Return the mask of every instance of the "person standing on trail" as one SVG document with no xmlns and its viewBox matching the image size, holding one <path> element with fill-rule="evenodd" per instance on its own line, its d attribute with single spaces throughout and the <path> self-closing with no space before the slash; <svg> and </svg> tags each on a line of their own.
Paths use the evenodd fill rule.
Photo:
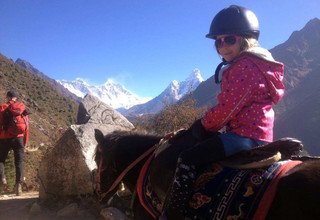
<svg viewBox="0 0 320 220">
<path fill-rule="evenodd" d="M 11 90 L 6 93 L 7 102 L 0 106 L 0 179 L 0 184 L 5 185 L 7 184 L 4 167 L 5 167 L 5 161 L 8 155 L 8 152 L 12 149 L 14 153 L 14 159 L 16 176 L 15 187 L 14 189 L 17 196 L 21 195 L 22 191 L 22 184 L 24 180 L 24 169 L 23 165 L 24 161 L 24 148 L 28 141 L 29 129 L 28 112 L 24 103 L 18 101 L 16 91 Z"/>
<path fill-rule="evenodd" d="M 195 122 L 190 128 L 192 135 L 201 142 L 193 147 L 182 152 L 179 156 L 172 185 L 168 193 L 160 219 L 183 219 L 187 214 L 187 204 L 192 194 L 192 186 L 197 176 L 197 170 L 201 166 L 219 160 L 243 150 L 248 150 L 273 141 L 273 133 L 274 117 L 273 104 L 277 104 L 284 94 L 285 89 L 283 84 L 284 68 L 283 64 L 274 60 L 270 52 L 259 46 L 258 41 L 260 32 L 258 19 L 252 11 L 237 5 L 231 5 L 218 13 L 213 19 L 209 32 L 206 37 L 214 40 L 215 49 L 222 59 L 215 72 L 215 82 L 221 85 L 221 91 L 217 98 L 219 103 L 207 111 L 203 117 Z M 224 128 L 225 132 L 219 133 Z"/>
</svg>

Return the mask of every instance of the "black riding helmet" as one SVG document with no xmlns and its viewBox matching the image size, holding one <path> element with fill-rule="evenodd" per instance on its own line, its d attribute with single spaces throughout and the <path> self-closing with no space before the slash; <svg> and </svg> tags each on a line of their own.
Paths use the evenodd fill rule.
<svg viewBox="0 0 320 220">
<path fill-rule="evenodd" d="M 213 19 L 211 24 L 209 33 L 205 36 L 208 38 L 215 39 L 217 35 L 223 35 L 227 34 L 228 35 L 233 34 L 243 36 L 252 37 L 258 39 L 260 33 L 258 20 L 256 16 L 252 11 L 240 6 L 236 5 L 232 5 L 227 8 L 225 8 L 218 13 Z"/>
</svg>

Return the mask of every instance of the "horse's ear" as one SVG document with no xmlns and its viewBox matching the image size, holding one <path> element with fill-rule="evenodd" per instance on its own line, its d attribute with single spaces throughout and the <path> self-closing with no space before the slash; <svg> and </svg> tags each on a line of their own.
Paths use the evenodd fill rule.
<svg viewBox="0 0 320 220">
<path fill-rule="evenodd" d="M 104 134 L 98 129 L 94 129 L 95 137 L 96 140 L 99 144 L 103 143 L 104 138 Z"/>
</svg>

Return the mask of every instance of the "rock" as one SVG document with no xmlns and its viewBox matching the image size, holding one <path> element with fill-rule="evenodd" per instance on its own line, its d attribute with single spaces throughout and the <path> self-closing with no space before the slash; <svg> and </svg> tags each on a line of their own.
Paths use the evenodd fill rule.
<svg viewBox="0 0 320 220">
<path fill-rule="evenodd" d="M 79 105 L 77 117 L 77 124 L 85 124 L 90 120 L 90 116 L 86 109 L 85 108 L 83 103 L 80 103 Z"/>
<path fill-rule="evenodd" d="M 42 211 L 40 205 L 36 202 L 34 203 L 33 203 L 29 211 L 29 214 L 32 215 L 37 215 L 41 213 Z"/>
<path fill-rule="evenodd" d="M 84 124 L 71 125 L 69 129 L 65 132 L 52 149 L 48 150 L 42 159 L 39 170 L 39 178 L 40 182 L 39 199 L 61 198 L 88 194 L 92 194 L 94 190 L 94 181 L 92 172 L 96 167 L 94 160 L 94 154 L 97 143 L 94 136 L 94 129 L 99 129 L 105 134 L 109 133 L 115 130 L 130 130 L 135 127 L 123 116 L 107 105 L 98 100 L 99 99 L 91 95 L 87 95 L 83 100 L 81 109 L 78 113 L 78 122 L 87 122 Z"/>
<path fill-rule="evenodd" d="M 98 100 L 98 98 L 92 95 L 88 94 L 84 98 L 82 102 L 79 106 L 77 117 L 77 124 L 85 124 L 90 123 L 97 124 L 120 125 L 129 129 L 133 129 L 134 127 L 126 118 L 112 108 L 106 104 Z"/>
<path fill-rule="evenodd" d="M 77 219 L 79 220 L 80 219 L 86 220 L 90 220 L 93 219 L 91 220 L 101 219 L 96 217 L 96 216 L 85 210 L 78 210 L 78 216 L 79 216 L 81 217 Z"/>
<path fill-rule="evenodd" d="M 57 217 L 73 217 L 78 215 L 78 205 L 76 203 L 72 203 L 70 204 L 57 212 Z"/>
<path fill-rule="evenodd" d="M 100 211 L 100 215 L 102 216 L 104 220 L 129 220 L 129 219 L 123 212 L 116 208 L 112 207 L 107 207 L 109 208 L 105 208 Z"/>
</svg>

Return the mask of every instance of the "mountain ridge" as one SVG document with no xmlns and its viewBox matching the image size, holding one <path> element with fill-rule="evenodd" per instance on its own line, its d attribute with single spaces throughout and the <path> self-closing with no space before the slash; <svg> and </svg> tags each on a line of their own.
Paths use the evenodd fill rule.
<svg viewBox="0 0 320 220">
<path fill-rule="evenodd" d="M 57 80 L 57 82 L 63 86 L 71 92 L 81 98 L 82 98 L 89 93 L 97 97 L 102 101 L 115 109 L 123 107 L 127 109 L 135 105 L 143 103 L 149 100 L 148 98 L 142 98 L 127 90 L 124 86 L 109 79 L 103 84 L 97 86 L 91 85 L 83 79 L 78 78 L 72 81 L 62 80 Z"/>
<path fill-rule="evenodd" d="M 57 89 L 59 92 L 65 96 L 70 98 L 76 101 L 79 101 L 79 98 L 75 95 L 67 90 L 66 88 L 62 86 L 53 79 L 49 77 L 40 71 L 32 65 L 32 64 L 25 60 L 20 58 L 19 58 L 14 62 L 23 69 L 36 75 L 45 80 L 49 82 L 53 88 Z"/>
<path fill-rule="evenodd" d="M 177 80 L 173 80 L 166 88 L 166 89 L 157 96 L 151 100 L 143 104 L 138 105 L 134 106 L 127 110 L 120 109 L 119 111 L 126 116 L 130 116 L 130 117 L 139 115 L 148 114 L 155 114 L 162 110 L 166 105 L 170 105 L 175 103 L 182 98 L 192 92 L 204 81 L 202 77 L 201 73 L 199 69 L 195 68 L 184 81 L 178 82 Z"/>
<path fill-rule="evenodd" d="M 116 83 L 109 79 L 104 84 L 96 86 L 91 85 L 84 80 L 79 78 L 73 81 L 61 80 L 55 80 L 60 84 L 74 94 L 81 98 L 90 93 L 120 112 L 125 115 L 132 114 L 136 115 L 141 114 L 157 113 L 159 111 L 167 104 L 171 104 L 174 103 L 188 93 L 194 90 L 203 80 L 200 70 L 196 68 L 192 72 L 184 81 L 180 82 L 176 80 L 171 81 L 164 91 L 154 98 L 155 100 L 147 98 L 143 98 L 139 97 L 126 89 L 123 85 Z"/>
</svg>

